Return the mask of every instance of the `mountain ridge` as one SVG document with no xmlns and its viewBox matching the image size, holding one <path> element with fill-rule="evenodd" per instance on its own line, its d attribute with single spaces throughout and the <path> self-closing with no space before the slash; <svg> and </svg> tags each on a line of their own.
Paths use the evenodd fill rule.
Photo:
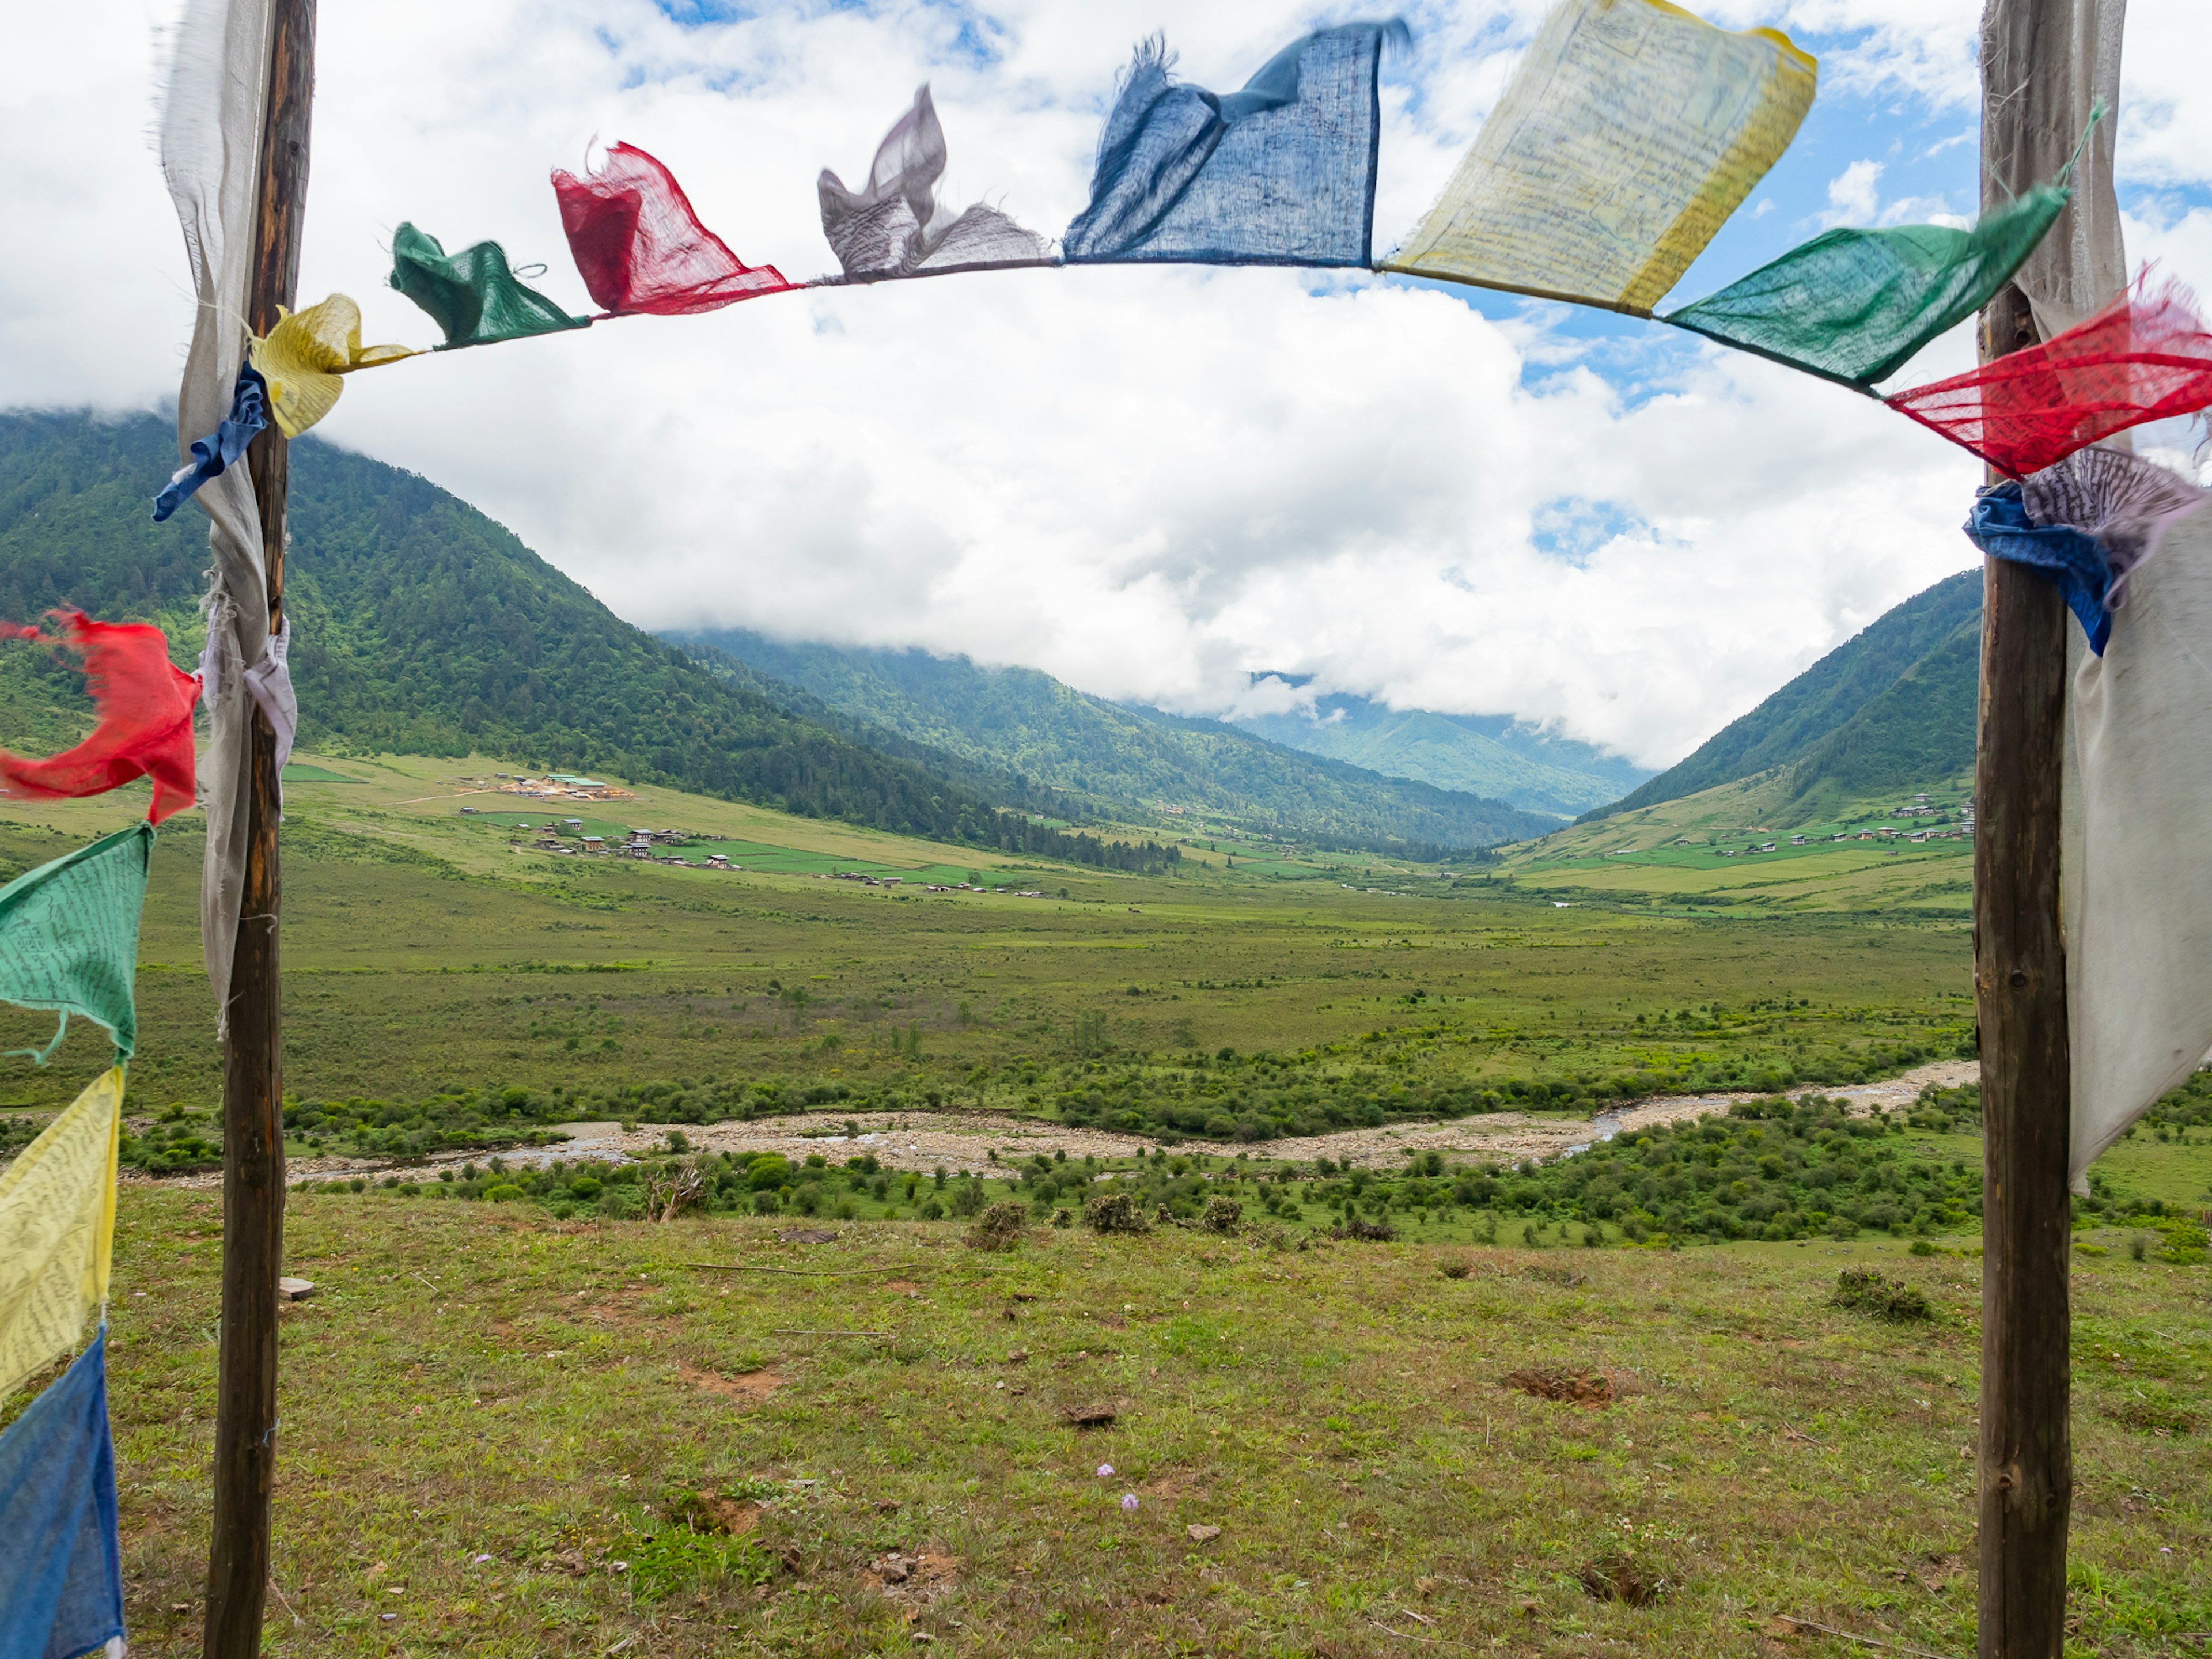
<svg viewBox="0 0 2212 1659">
<path fill-rule="evenodd" d="M 1792 799 L 1867 793 L 1920 781 L 1936 781 L 1972 765 L 1974 686 L 1978 670 L 1978 651 L 1964 647 L 1966 638 L 1978 639 L 1981 577 L 1976 569 L 1947 578 L 1900 603 L 1721 730 L 1681 761 L 1612 803 L 1584 813 L 1577 822 L 1591 823 L 1787 768 Z M 1961 678 L 1968 691 L 1961 708 Z"/>
<path fill-rule="evenodd" d="M 1228 722 L 1290 746 L 1391 775 L 1505 800 L 1524 810 L 1568 817 L 1608 803 L 1653 776 L 1653 770 L 1574 739 L 1553 737 L 1511 716 L 1457 714 L 1422 708 L 1396 709 L 1354 694 L 1332 693 L 1316 697 L 1311 710 L 1231 717 Z M 1287 675 L 1260 675 L 1255 685 L 1273 678 L 1294 687 L 1297 680 Z"/>
<path fill-rule="evenodd" d="M 964 656 L 941 657 L 924 651 L 785 641 L 743 629 L 672 631 L 665 636 L 692 651 L 712 652 L 805 692 L 850 718 L 968 759 L 1012 768 L 1036 786 L 1077 799 L 1095 811 L 1157 821 L 1166 807 L 1232 817 L 1316 842 L 1433 855 L 1539 834 L 1554 821 L 1498 801 L 1391 776 L 1288 747 L 1224 722 L 1198 720 L 1090 696 L 1032 668 L 981 666 Z"/>
<path fill-rule="evenodd" d="M 612 774 L 893 831 L 1098 862 L 1110 843 L 1035 824 L 910 757 L 886 754 L 790 710 L 760 687 L 733 683 L 622 619 L 486 515 L 421 477 L 309 437 L 292 447 L 287 603 L 295 629 L 289 661 L 301 702 L 302 744 L 339 753 L 500 754 L 536 768 Z M 204 628 L 198 607 L 207 557 L 205 521 L 197 512 L 154 525 L 149 498 L 176 463 L 173 429 L 156 416 L 0 410 L 0 616 L 26 619 L 58 606 L 162 625 L 180 663 L 195 659 Z M 72 670 L 29 652 L 0 653 L 0 695 L 26 736 L 48 737 L 71 727 L 85 705 Z"/>
</svg>

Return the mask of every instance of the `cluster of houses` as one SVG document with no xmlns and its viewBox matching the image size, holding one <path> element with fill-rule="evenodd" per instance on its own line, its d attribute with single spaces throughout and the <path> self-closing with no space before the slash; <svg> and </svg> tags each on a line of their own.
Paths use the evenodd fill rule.
<svg viewBox="0 0 2212 1659">
<path fill-rule="evenodd" d="M 495 774 L 492 787 L 500 792 L 538 799 L 564 799 L 604 800 L 634 798 L 634 793 L 602 781 L 570 775 L 550 775 L 541 777 L 529 777 L 515 775 Z"/>
<path fill-rule="evenodd" d="M 737 869 L 726 854 L 715 854 L 699 862 L 655 850 L 658 845 L 684 846 L 690 838 L 683 832 L 630 829 L 623 840 L 611 846 L 605 836 L 583 833 L 583 819 L 570 817 L 546 823 L 532 845 L 536 850 L 573 856 L 614 855 L 683 867 L 727 870 Z M 525 823 L 514 827 L 527 833 L 532 826 Z M 472 813 L 475 809 L 463 808 L 463 813 Z"/>
<path fill-rule="evenodd" d="M 1022 897 L 1042 898 L 1046 896 L 1042 890 L 1012 890 L 1004 886 L 994 887 L 962 882 L 955 884 L 925 884 L 921 890 L 935 894 L 958 892 L 994 893 Z M 905 878 L 898 876 L 877 877 L 857 872 L 836 872 L 826 877 L 818 875 L 815 878 L 853 881 L 869 885 L 893 889 L 905 884 Z"/>
</svg>

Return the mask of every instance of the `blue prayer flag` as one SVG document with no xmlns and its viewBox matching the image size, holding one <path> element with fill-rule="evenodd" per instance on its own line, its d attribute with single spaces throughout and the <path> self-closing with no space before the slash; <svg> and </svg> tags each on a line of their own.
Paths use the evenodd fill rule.
<svg viewBox="0 0 2212 1659">
<path fill-rule="evenodd" d="M 1224 96 L 1172 81 L 1172 60 L 1158 36 L 1140 46 L 1102 132 L 1089 207 L 1070 225 L 1062 242 L 1066 262 L 1146 262 L 1368 266 L 1380 130 L 1379 62 L 1383 43 L 1408 39 L 1403 22 L 1355 23 L 1316 32 L 1278 53 L 1237 93 Z"/>
<path fill-rule="evenodd" d="M 113 1455 L 105 1388 L 104 1328 L 89 1348 L 0 1436 L 0 1659 L 80 1659 L 125 1635 Z"/>
<path fill-rule="evenodd" d="M 2054 582 L 2084 629 L 2092 650 L 2101 656 L 2111 631 L 2111 619 L 2106 603 L 2111 573 L 2106 554 L 2095 539 L 2080 530 L 2059 526 L 2037 526 L 2029 517 L 2020 482 L 2009 480 L 1979 491 L 1965 532 L 1985 554 L 2030 565 Z"/>
<path fill-rule="evenodd" d="M 155 522 L 165 521 L 205 483 L 234 465 L 244 454 L 252 440 L 268 425 L 267 386 L 262 375 L 248 363 L 241 366 L 234 387 L 232 409 L 216 432 L 191 444 L 191 462 L 179 468 L 155 499 Z"/>
</svg>

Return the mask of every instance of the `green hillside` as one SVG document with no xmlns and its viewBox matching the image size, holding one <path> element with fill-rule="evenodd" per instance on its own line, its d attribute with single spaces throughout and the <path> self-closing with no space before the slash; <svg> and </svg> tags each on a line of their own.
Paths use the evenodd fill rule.
<svg viewBox="0 0 2212 1659">
<path fill-rule="evenodd" d="M 1364 697 L 1335 693 L 1316 698 L 1311 714 L 1302 712 L 1238 719 L 1235 724 L 1277 743 L 1397 777 L 1504 800 L 1524 810 L 1567 817 L 1612 801 L 1651 776 L 1650 769 L 1573 739 L 1553 737 L 1507 716 L 1451 714 L 1423 709 L 1394 709 Z"/>
<path fill-rule="evenodd" d="M 294 447 L 288 600 L 296 636 L 291 659 L 302 709 L 301 744 L 331 753 L 495 754 L 532 767 L 597 772 L 951 841 L 1083 858 L 1098 848 L 1000 811 L 984 792 L 949 780 L 912 756 L 887 756 L 626 623 L 488 517 L 419 477 L 310 439 Z M 60 605 L 163 625 L 181 662 L 196 657 L 202 629 L 196 605 L 207 560 L 204 519 L 194 510 L 158 526 L 150 520 L 149 496 L 175 464 L 171 429 L 151 415 L 102 422 L 82 413 L 0 412 L 0 617 L 24 619 Z M 80 722 L 83 703 L 72 676 L 21 649 L 0 653 L 0 700 L 19 742 L 49 740 Z"/>
<path fill-rule="evenodd" d="M 1795 817 L 1817 817 L 1844 803 L 1950 785 L 1971 789 L 1975 750 L 1980 628 L 1979 608 L 1785 773 Z M 1979 573 L 1972 573 L 1978 597 Z"/>
<path fill-rule="evenodd" d="M 1610 805 L 1584 815 L 1588 822 L 1679 799 L 1783 767 L 1794 768 L 1791 794 L 1811 799 L 1827 791 L 1863 795 L 1941 781 L 1972 763 L 1981 574 L 1972 569 L 1947 579 L 1892 610 L 1711 738 L 1686 759 Z"/>
<path fill-rule="evenodd" d="M 1376 773 L 1269 742 L 1235 726 L 1125 707 L 1084 694 L 1034 669 L 981 667 L 965 658 L 939 658 L 921 651 L 855 648 L 780 641 L 745 630 L 730 629 L 673 636 L 695 651 L 719 653 L 764 675 L 799 687 L 840 713 L 973 764 L 1007 767 L 1038 786 L 1099 811 L 1154 817 L 1164 805 L 1235 819 L 1249 827 L 1328 843 L 1401 849 L 1474 848 L 1540 833 L 1554 821 L 1495 800 Z"/>
</svg>

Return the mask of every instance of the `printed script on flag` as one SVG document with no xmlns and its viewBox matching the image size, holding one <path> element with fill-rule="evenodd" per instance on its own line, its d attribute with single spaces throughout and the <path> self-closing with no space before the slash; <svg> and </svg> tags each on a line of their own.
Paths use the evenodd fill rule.
<svg viewBox="0 0 2212 1659">
<path fill-rule="evenodd" d="M 1551 15 L 1443 196 L 1401 249 L 1379 268 L 1648 315 L 1789 144 L 1814 100 L 1815 61 L 1777 31 L 1725 32 L 1662 0 L 1570 0 Z"/>
</svg>

